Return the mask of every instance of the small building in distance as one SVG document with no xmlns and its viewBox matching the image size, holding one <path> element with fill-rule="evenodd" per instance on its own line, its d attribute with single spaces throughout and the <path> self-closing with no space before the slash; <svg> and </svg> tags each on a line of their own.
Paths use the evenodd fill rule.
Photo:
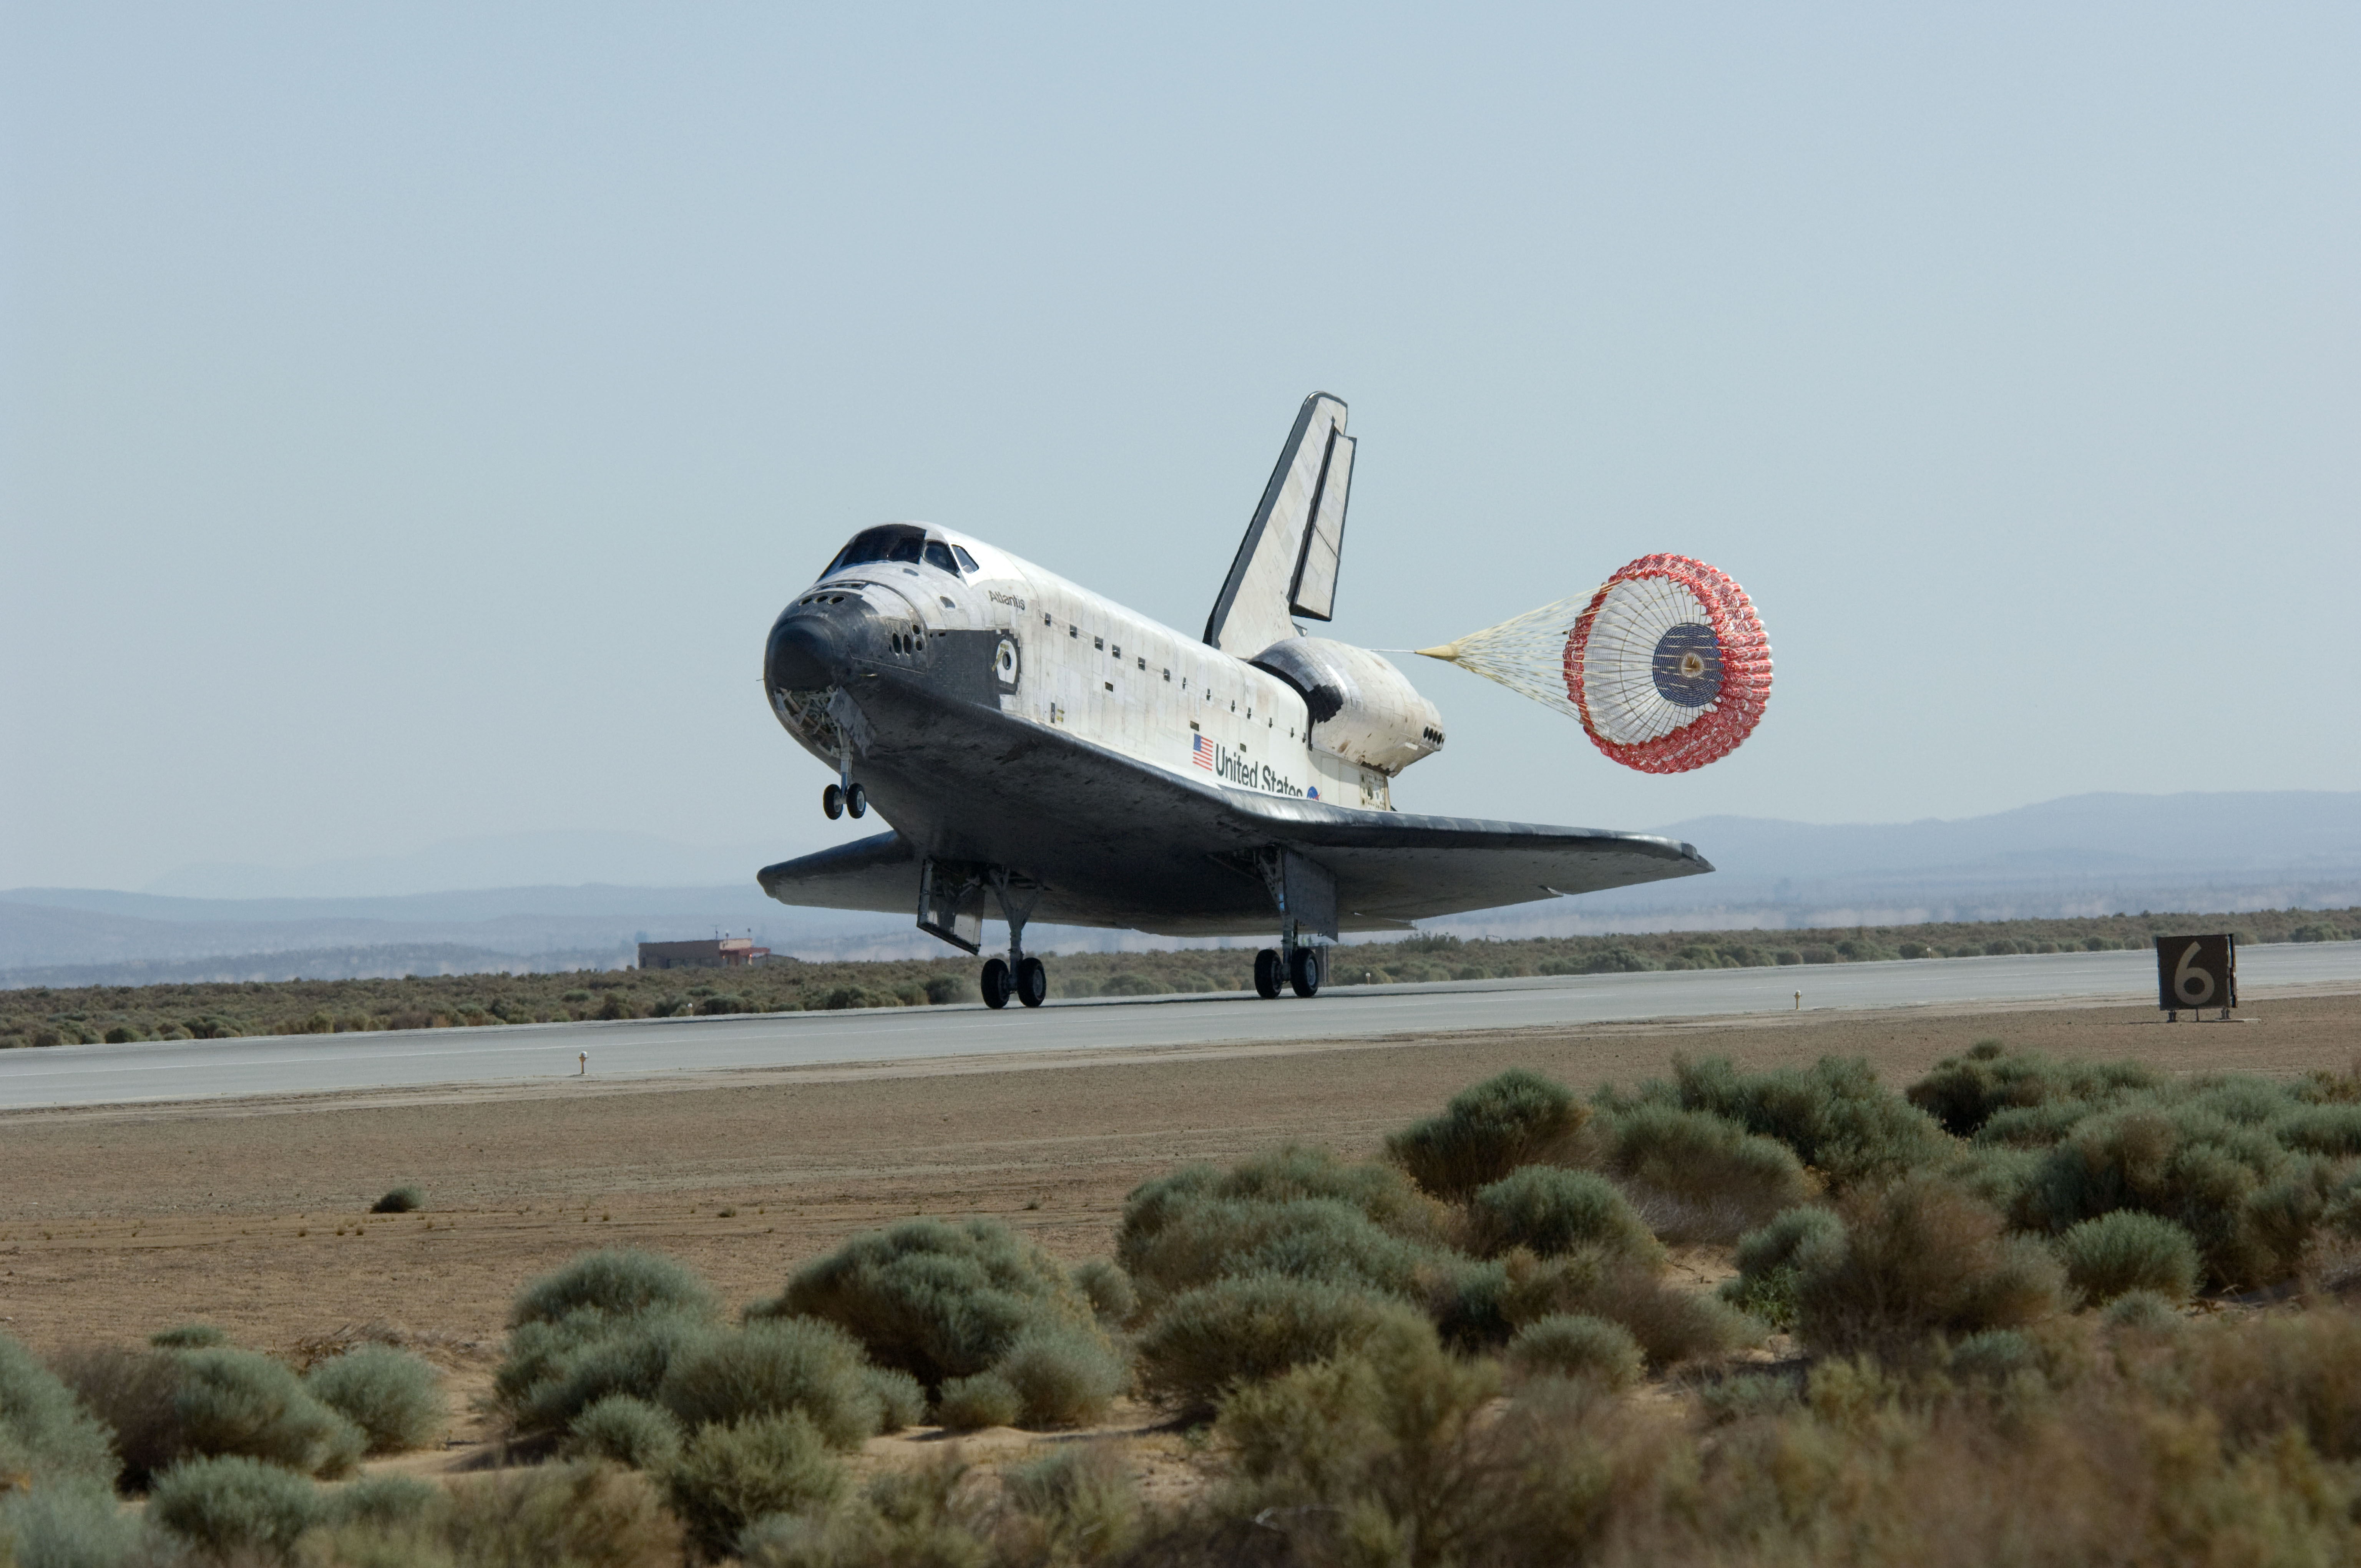
<svg viewBox="0 0 2361 1568">
<path fill-rule="evenodd" d="M 713 969 L 741 967 L 769 958 L 770 948 L 755 946 L 751 938 L 722 938 L 714 939 L 664 942 L 642 941 L 638 945 L 638 967 L 644 970 L 685 968 Z"/>
</svg>

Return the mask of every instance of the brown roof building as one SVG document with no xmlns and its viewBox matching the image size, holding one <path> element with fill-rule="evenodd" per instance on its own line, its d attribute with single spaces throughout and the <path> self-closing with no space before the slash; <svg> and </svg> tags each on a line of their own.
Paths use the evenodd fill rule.
<svg viewBox="0 0 2361 1568">
<path fill-rule="evenodd" d="M 668 942 L 642 942 L 638 944 L 638 967 L 642 970 L 664 970 L 683 968 L 711 969 L 741 967 L 771 955 L 769 948 L 755 946 L 750 938 L 726 938 L 714 939 Z"/>
</svg>

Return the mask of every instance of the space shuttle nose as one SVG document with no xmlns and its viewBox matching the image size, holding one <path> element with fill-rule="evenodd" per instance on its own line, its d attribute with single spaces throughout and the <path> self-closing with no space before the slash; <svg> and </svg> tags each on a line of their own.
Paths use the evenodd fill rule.
<svg viewBox="0 0 2361 1568">
<path fill-rule="evenodd" d="M 840 684 L 850 671 L 852 639 L 829 617 L 802 616 L 780 621 L 773 630 L 765 660 L 765 680 L 773 690 L 818 690 Z"/>
</svg>

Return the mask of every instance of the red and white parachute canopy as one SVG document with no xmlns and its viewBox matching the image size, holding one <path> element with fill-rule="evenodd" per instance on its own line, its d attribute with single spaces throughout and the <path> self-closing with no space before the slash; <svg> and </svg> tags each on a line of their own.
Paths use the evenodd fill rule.
<svg viewBox="0 0 2361 1568">
<path fill-rule="evenodd" d="M 1598 750 L 1613 760 L 1645 773 L 1668 773 L 1697 769 L 1735 751 L 1761 720 L 1772 683 L 1772 655 L 1763 626 L 1750 598 L 1734 580 L 1708 565 L 1678 554 L 1651 554 L 1626 565 L 1588 598 L 1565 599 L 1420 653 L 1452 662 L 1578 718 Z"/>
</svg>

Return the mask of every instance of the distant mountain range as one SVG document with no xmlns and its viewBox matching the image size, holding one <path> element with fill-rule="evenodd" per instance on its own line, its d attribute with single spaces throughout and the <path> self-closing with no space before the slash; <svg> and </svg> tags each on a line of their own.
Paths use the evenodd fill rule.
<svg viewBox="0 0 2361 1568">
<path fill-rule="evenodd" d="M 766 899 L 751 882 L 759 853 L 685 848 L 645 834 L 529 834 L 443 844 L 412 856 L 293 869 L 184 867 L 140 892 L 27 888 L 0 892 L 0 984 L 78 984 L 343 975 L 604 965 L 626 961 L 635 940 L 750 932 L 761 944 L 807 958 L 881 958 L 950 952 L 899 916 L 792 909 Z M 1695 844 L 1718 868 L 1715 875 L 1430 922 L 1463 935 L 1531 936 L 1694 928 L 1773 928 L 2180 909 L 2210 911 L 2361 905 L 2361 792 L 2279 792 L 2173 795 L 2085 795 L 1977 818 L 1884 825 L 1819 826 L 1747 817 L 1701 817 L 1656 830 Z M 1171 940 L 1134 934 L 1041 927 L 1030 938 L 1042 950 L 1168 947 Z M 505 869 L 543 872 L 544 880 L 495 887 L 466 884 Z M 552 868 L 596 869 L 609 882 L 559 886 Z M 689 885 L 682 873 L 709 866 L 711 881 Z M 448 876 L 444 891 L 418 884 Z"/>
</svg>

